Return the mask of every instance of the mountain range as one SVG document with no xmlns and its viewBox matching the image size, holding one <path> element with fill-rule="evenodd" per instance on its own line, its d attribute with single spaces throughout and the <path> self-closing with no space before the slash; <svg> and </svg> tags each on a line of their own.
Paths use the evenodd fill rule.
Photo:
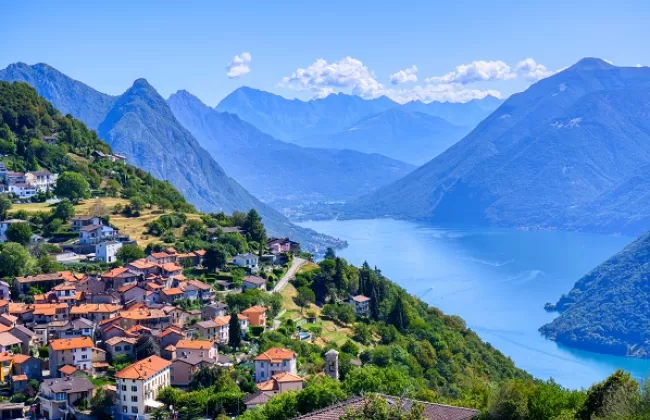
<svg viewBox="0 0 650 420">
<path fill-rule="evenodd" d="M 549 309 L 554 309 L 560 312 L 560 316 L 540 329 L 543 334 L 560 343 L 590 351 L 625 356 L 650 357 L 650 234 L 645 234 L 630 244 L 623 250 L 600 265 L 577 281 L 569 293 L 561 297 L 556 305 L 548 305 Z"/>
<path fill-rule="evenodd" d="M 77 81 L 71 79 L 55 69 L 44 64 L 31 66 L 19 62 L 0 71 L 0 80 L 27 82 L 63 113 L 69 113 L 87 123 L 117 152 L 126 154 L 129 162 L 151 173 L 156 177 L 167 180 L 185 195 L 187 199 L 203 211 L 245 211 L 254 207 L 260 212 L 271 235 L 281 235 L 295 238 L 311 250 L 340 244 L 337 240 L 297 226 L 268 205 L 261 202 L 225 173 L 216 161 L 200 145 L 197 141 L 176 119 L 165 101 L 145 79 L 139 79 L 120 97 L 112 97 L 101 93 Z"/>
<path fill-rule="evenodd" d="M 357 96 L 340 93 L 329 95 L 325 98 L 303 101 L 296 99 L 287 99 L 281 96 L 243 86 L 231 93 L 217 105 L 216 110 L 238 115 L 242 119 L 277 139 L 308 147 L 348 149 L 369 153 L 377 153 L 415 165 L 419 165 L 434 157 L 468 133 L 474 126 L 500 105 L 501 100 L 491 97 L 462 104 L 434 102 L 427 104 L 418 101 L 401 105 L 384 96 L 374 99 L 363 99 Z"/>
<path fill-rule="evenodd" d="M 233 114 L 219 112 L 203 103 L 196 97 L 185 91 L 180 91 L 170 96 L 167 101 L 176 118 L 223 167 L 227 173 L 236 179 L 255 196 L 268 203 L 283 203 L 313 201 L 343 201 L 354 198 L 400 178 L 412 170 L 413 166 L 376 154 L 366 154 L 355 151 L 307 148 L 277 140 Z"/>
<path fill-rule="evenodd" d="M 586 58 L 567 69 L 532 85 L 525 91 L 512 96 L 460 141 L 438 156 L 403 178 L 345 206 L 344 217 L 423 219 L 437 222 L 485 225 L 504 225 L 531 228 L 561 228 L 637 234 L 650 230 L 650 197 L 645 188 L 650 170 L 650 67 L 630 68 L 616 67 L 596 58 Z"/>
</svg>

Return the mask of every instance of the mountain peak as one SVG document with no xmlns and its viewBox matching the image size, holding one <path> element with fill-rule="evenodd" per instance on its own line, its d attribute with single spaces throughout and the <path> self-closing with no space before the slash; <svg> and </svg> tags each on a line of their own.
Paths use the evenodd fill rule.
<svg viewBox="0 0 650 420">
<path fill-rule="evenodd" d="M 137 78 L 133 83 L 132 87 L 135 88 L 140 88 L 153 89 L 153 86 L 144 78 Z"/>
<path fill-rule="evenodd" d="M 599 58 L 591 57 L 587 57 L 580 60 L 569 69 L 578 70 L 584 70 L 588 71 L 610 69 L 615 67 L 615 66 Z"/>
</svg>

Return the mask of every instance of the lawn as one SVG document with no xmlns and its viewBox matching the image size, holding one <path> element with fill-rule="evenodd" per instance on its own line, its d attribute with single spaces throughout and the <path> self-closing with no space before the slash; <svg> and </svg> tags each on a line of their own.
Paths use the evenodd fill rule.
<svg viewBox="0 0 650 420">
<path fill-rule="evenodd" d="M 119 214 L 111 214 L 114 205 L 119 204 L 123 206 L 129 203 L 127 199 L 117 198 L 104 197 L 85 200 L 81 203 L 75 206 L 75 211 L 77 215 L 84 215 L 89 214 L 99 205 L 104 207 L 103 212 L 110 214 L 110 222 L 124 234 L 128 235 L 133 239 L 137 241 L 139 245 L 144 247 L 151 242 L 158 242 L 159 238 L 147 234 L 145 225 L 160 217 L 162 214 L 157 211 L 146 209 L 142 211 L 140 217 L 134 218 L 129 218 Z M 24 210 L 28 212 L 49 211 L 53 206 L 46 203 L 29 203 L 27 204 L 20 204 L 12 206 L 12 210 Z M 188 219 L 197 219 L 201 217 L 196 214 L 187 214 Z M 177 235 L 180 235 L 181 229 L 178 229 Z"/>
</svg>

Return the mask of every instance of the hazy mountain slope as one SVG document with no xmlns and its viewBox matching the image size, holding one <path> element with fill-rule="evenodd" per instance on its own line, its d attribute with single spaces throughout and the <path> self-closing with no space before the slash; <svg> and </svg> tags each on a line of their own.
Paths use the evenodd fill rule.
<svg viewBox="0 0 650 420">
<path fill-rule="evenodd" d="M 96 129 L 116 100 L 116 97 L 101 93 L 80 82 L 73 79 L 46 64 L 39 63 L 31 66 L 23 63 L 15 63 L 0 71 L 0 80 L 13 81 L 23 81 L 31 85 L 60 111 L 64 114 L 71 114 L 84 122 L 90 129 Z"/>
<path fill-rule="evenodd" d="M 468 131 L 488 116 L 501 105 L 504 101 L 492 96 L 488 96 L 482 99 L 477 99 L 464 103 L 437 102 L 425 103 L 418 101 L 409 102 L 401 106 L 402 109 L 410 111 L 423 113 L 429 115 L 441 118 L 455 125 L 460 126 L 467 127 Z"/>
<path fill-rule="evenodd" d="M 597 59 L 584 59 L 571 68 L 533 85 L 525 92 L 514 95 L 463 139 L 439 156 L 402 179 L 352 203 L 346 209 L 347 217 L 372 217 L 383 216 L 465 223 L 563 227 L 570 226 L 572 218 L 588 210 L 589 203 L 622 183 L 650 162 L 650 128 L 646 116 L 650 108 L 647 89 L 650 85 L 650 68 L 617 68 Z"/>
<path fill-rule="evenodd" d="M 140 78 L 120 97 L 99 127 L 99 135 L 107 140 L 113 149 L 128 156 L 129 162 L 150 172 L 157 177 L 168 180 L 202 211 L 224 211 L 228 212 L 256 208 L 262 216 L 267 227 L 272 235 L 287 235 L 298 238 L 305 244 L 323 241 L 325 237 L 292 224 L 283 216 L 258 200 L 225 173 L 215 161 L 179 123 L 164 100 L 146 80 Z"/>
<path fill-rule="evenodd" d="M 304 144 L 320 147 L 340 149 L 348 148 L 367 153 L 377 153 L 415 165 L 421 165 L 438 155 L 462 138 L 470 129 L 456 126 L 441 118 L 417 112 L 408 111 L 399 106 L 374 115 L 369 116 L 340 132 L 327 136 L 305 139 Z"/>
<path fill-rule="evenodd" d="M 221 101 L 216 107 L 216 111 L 231 113 L 277 139 L 303 145 L 305 138 L 333 133 L 345 129 L 366 116 L 378 113 L 398 105 L 386 97 L 369 100 L 365 100 L 357 96 L 342 94 L 332 94 L 324 98 L 305 102 L 297 99 L 290 100 L 278 95 L 247 87 L 241 87 L 233 92 Z"/>
<path fill-rule="evenodd" d="M 561 316 L 539 329 L 543 334 L 561 343 L 586 350 L 619 355 L 628 355 L 646 357 L 650 356 L 650 286 L 650 234 L 645 234 L 614 256 L 577 281 L 572 290 L 561 298 L 555 308 L 561 312 Z"/>
<path fill-rule="evenodd" d="M 305 148 L 277 140 L 231 114 L 217 112 L 186 91 L 178 91 L 167 100 L 176 117 L 214 158 L 218 160 L 228 173 L 256 196 L 269 203 L 275 200 L 303 202 L 308 200 L 329 201 L 349 200 L 404 176 L 414 167 L 379 155 L 370 155 L 347 150 L 330 150 Z"/>
</svg>

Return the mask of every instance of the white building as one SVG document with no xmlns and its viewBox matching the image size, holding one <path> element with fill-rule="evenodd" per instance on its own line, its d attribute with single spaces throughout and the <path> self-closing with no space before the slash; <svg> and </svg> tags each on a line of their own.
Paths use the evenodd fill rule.
<svg viewBox="0 0 650 420">
<path fill-rule="evenodd" d="M 80 229 L 80 236 L 79 243 L 88 245 L 89 244 L 93 245 L 105 241 L 111 241 L 115 239 L 117 235 L 116 230 L 110 226 L 108 226 L 101 224 L 94 224 L 85 226 Z"/>
<path fill-rule="evenodd" d="M 36 194 L 37 190 L 35 186 L 27 183 L 13 183 L 6 185 L 3 192 L 8 193 L 15 194 L 18 198 L 23 200 L 32 198 Z"/>
<path fill-rule="evenodd" d="M 367 316 L 369 312 L 369 308 L 370 298 L 363 295 L 358 295 L 350 298 L 350 303 L 353 307 L 355 309 L 355 313 L 359 316 Z"/>
<path fill-rule="evenodd" d="M 255 358 L 255 381 L 259 383 L 269 380 L 274 375 L 278 373 L 285 372 L 291 373 L 297 376 L 297 354 L 290 350 L 281 348 L 272 348 L 262 353 Z"/>
<path fill-rule="evenodd" d="M 98 243 L 95 247 L 96 259 L 104 262 L 111 263 L 115 262 L 117 260 L 116 255 L 117 251 L 122 247 L 122 243 L 115 241 L 109 241 Z"/>
<path fill-rule="evenodd" d="M 258 270 L 259 258 L 258 256 L 251 253 L 246 253 L 244 254 L 240 254 L 236 255 L 233 259 L 233 264 L 238 265 L 236 266 L 248 268 L 252 271 L 255 272 Z"/>
<path fill-rule="evenodd" d="M 58 179 L 58 174 L 54 174 L 47 170 L 41 170 L 37 171 L 33 171 L 25 173 L 25 178 L 28 184 L 30 184 L 35 187 L 37 191 L 43 191 L 52 190 L 55 188 L 57 179 Z"/>
<path fill-rule="evenodd" d="M 146 414 L 163 405 L 155 400 L 160 390 L 171 385 L 170 380 L 170 370 L 171 362 L 153 355 L 126 367 L 115 374 L 118 399 L 115 418 L 122 419 L 144 419 Z"/>
<path fill-rule="evenodd" d="M 59 368 L 65 365 L 71 365 L 81 370 L 89 371 L 92 370 L 92 350 L 94 346 L 93 340 L 88 337 L 80 337 L 78 338 L 71 338 L 51 340 L 49 343 L 49 361 L 50 373 L 58 372 Z"/>
</svg>

